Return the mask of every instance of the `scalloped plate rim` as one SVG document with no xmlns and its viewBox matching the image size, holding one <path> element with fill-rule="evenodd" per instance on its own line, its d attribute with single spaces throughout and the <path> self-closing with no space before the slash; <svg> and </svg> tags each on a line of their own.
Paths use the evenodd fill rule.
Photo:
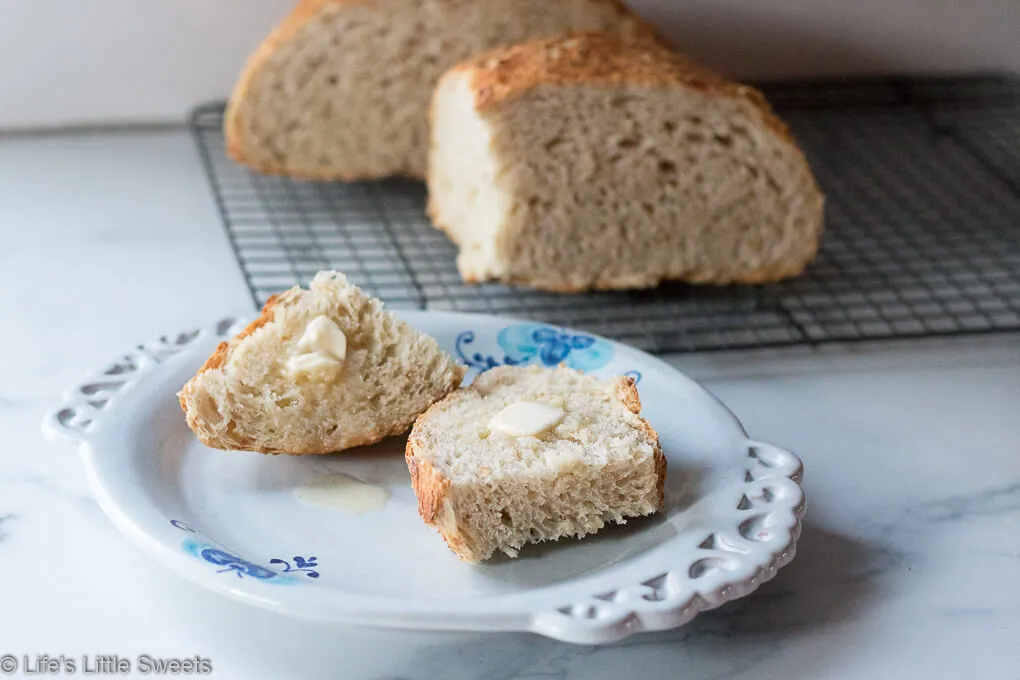
<svg viewBox="0 0 1020 680">
<path fill-rule="evenodd" d="M 122 533 L 157 560 L 192 581 L 237 600 L 303 619 L 343 622 L 374 627 L 431 630 L 530 631 L 565 641 L 594 644 L 618 641 L 635 633 L 673 628 L 687 623 L 699 613 L 719 606 L 727 601 L 748 595 L 771 578 L 794 557 L 806 505 L 799 484 L 804 466 L 795 455 L 773 447 L 796 460 L 796 471 L 789 476 L 800 495 L 787 510 L 792 514 L 788 541 L 778 543 L 750 578 L 726 582 L 708 593 L 695 590 L 686 598 L 656 612 L 652 619 L 644 620 L 638 611 L 595 626 L 572 627 L 572 620 L 563 621 L 556 618 L 551 605 L 542 611 L 502 612 L 495 616 L 478 611 L 446 612 L 439 618 L 427 611 L 378 612 L 373 617 L 362 610 L 342 612 L 335 607 L 324 609 L 302 608 L 290 599 L 272 597 L 275 587 L 250 579 L 233 582 L 214 577 L 192 558 L 151 533 L 133 519 L 109 493 L 99 473 L 96 444 L 102 437 L 103 425 L 116 420 L 117 405 L 143 387 L 148 374 L 197 355 L 204 359 L 211 347 L 198 352 L 194 344 L 159 361 L 141 355 L 136 378 L 129 378 L 122 389 L 109 397 L 107 405 L 114 412 L 98 420 L 80 440 L 79 447 L 88 482 L 102 510 Z M 710 391 L 664 361 L 635 348 L 584 332 L 641 359 L 642 364 L 654 366 L 702 393 L 717 405 L 740 434 L 747 445 L 766 445 L 750 439 L 736 415 Z M 480 322 L 507 324 L 537 323 L 531 320 L 453 312 L 432 312 L 398 309 L 393 312 L 414 324 L 414 318 L 449 319 L 463 326 Z M 64 439 L 68 435 L 58 423 L 55 415 L 81 395 L 72 387 L 65 391 L 60 406 L 44 420 L 44 431 L 51 440 Z M 201 339 L 223 338 L 236 332 L 248 315 L 241 315 L 227 327 L 225 320 L 203 326 L 196 332 Z M 554 583 L 532 590 L 536 593 L 562 591 L 563 585 Z M 110 376 L 97 370 L 82 379 L 81 385 Z M 583 575 L 580 580 L 598 578 L 596 573 Z M 216 335 L 215 328 L 224 328 L 225 333 Z"/>
</svg>

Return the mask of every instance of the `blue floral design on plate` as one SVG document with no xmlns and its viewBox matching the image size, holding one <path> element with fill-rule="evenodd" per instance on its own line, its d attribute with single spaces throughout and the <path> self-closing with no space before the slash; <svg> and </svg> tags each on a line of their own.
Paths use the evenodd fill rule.
<svg viewBox="0 0 1020 680">
<path fill-rule="evenodd" d="M 461 362 L 470 367 L 483 372 L 495 367 L 502 365 L 514 365 L 518 364 L 511 357 L 505 357 L 498 359 L 490 355 L 484 355 L 480 352 L 476 352 L 469 354 L 473 348 L 467 348 L 467 345 L 472 345 L 476 339 L 476 335 L 474 331 L 468 330 L 460 333 L 457 338 L 455 345 L 456 352 L 460 358 Z"/>
<path fill-rule="evenodd" d="M 534 323 L 522 323 L 505 327 L 497 334 L 497 342 L 503 354 L 502 358 L 471 351 L 467 346 L 475 342 L 476 338 L 475 332 L 470 330 L 461 333 L 456 340 L 456 351 L 462 362 L 480 371 L 485 371 L 500 365 L 520 365 L 537 364 L 551 367 L 562 363 L 572 368 L 586 372 L 595 370 L 608 364 L 613 356 L 613 345 L 606 341 L 586 334 L 571 333 L 556 327 Z"/>
<path fill-rule="evenodd" d="M 317 557 L 313 556 L 306 558 L 299 556 L 293 556 L 293 567 L 289 561 L 277 558 L 270 559 L 270 564 L 284 564 L 283 573 L 296 573 L 303 572 L 308 578 L 318 578 L 320 573 L 311 568 L 318 566 Z"/>
<path fill-rule="evenodd" d="M 293 557 L 293 562 L 276 558 L 269 560 L 270 564 L 281 564 L 285 566 L 281 573 L 245 559 L 220 545 L 200 541 L 193 537 L 187 537 L 182 542 L 183 551 L 221 568 L 216 573 L 234 574 L 238 578 L 252 578 L 266 582 L 283 584 L 300 582 L 294 577 L 299 573 L 309 578 L 317 579 L 321 575 L 311 567 L 318 567 L 317 556 L 306 557 L 298 556 Z M 179 520 L 171 520 L 171 524 L 178 529 L 198 536 L 197 532 L 187 524 Z"/>
<path fill-rule="evenodd" d="M 279 576 L 276 572 L 248 561 L 233 553 L 211 544 L 202 543 L 193 539 L 186 539 L 181 543 L 184 551 L 222 568 L 217 570 L 217 573 L 232 573 L 239 578 L 249 577 L 261 580 L 270 580 Z"/>
</svg>

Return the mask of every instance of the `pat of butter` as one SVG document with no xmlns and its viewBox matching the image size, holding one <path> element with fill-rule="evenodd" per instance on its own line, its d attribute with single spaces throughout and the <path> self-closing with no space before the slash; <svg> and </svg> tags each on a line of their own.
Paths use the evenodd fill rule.
<svg viewBox="0 0 1020 680">
<path fill-rule="evenodd" d="M 326 316 L 318 316 L 309 323 L 303 335 L 297 344 L 297 351 L 307 353 L 320 353 L 341 362 L 345 359 L 347 351 L 347 338 L 338 325 Z"/>
<path fill-rule="evenodd" d="M 558 424 L 565 415 L 562 409 L 555 407 L 533 402 L 518 402 L 505 407 L 491 419 L 489 424 L 490 428 L 513 436 L 533 436 L 543 433 Z"/>
<path fill-rule="evenodd" d="M 335 374 L 341 363 L 337 359 L 319 352 L 303 354 L 289 358 L 286 365 L 289 372 L 294 375 L 304 374 L 313 377 L 320 377 L 327 378 Z"/>
</svg>

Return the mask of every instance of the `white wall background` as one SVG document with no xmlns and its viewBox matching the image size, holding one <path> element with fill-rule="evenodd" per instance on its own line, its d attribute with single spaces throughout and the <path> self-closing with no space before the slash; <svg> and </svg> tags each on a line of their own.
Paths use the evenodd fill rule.
<svg viewBox="0 0 1020 680">
<path fill-rule="evenodd" d="M 0 129 L 120 122 L 177 121 L 197 102 L 226 96 L 247 54 L 292 5 L 292 0 L 0 0 Z M 737 78 L 751 78 L 845 74 L 1006 70 L 1020 72 L 1020 0 L 628 0 L 637 11 L 656 23 L 677 47 Z"/>
</svg>

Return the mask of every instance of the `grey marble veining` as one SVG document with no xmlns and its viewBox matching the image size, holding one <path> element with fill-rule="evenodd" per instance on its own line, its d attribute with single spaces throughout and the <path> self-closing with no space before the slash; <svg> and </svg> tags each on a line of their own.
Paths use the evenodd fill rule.
<svg viewBox="0 0 1020 680">
<path fill-rule="evenodd" d="M 130 545 L 107 520 L 90 494 L 74 449 L 43 443 L 38 420 L 67 386 L 137 343 L 247 309 L 247 297 L 186 134 L 164 133 L 0 139 L 0 225 L 7 239 L 0 253 L 0 279 L 9 301 L 0 354 L 0 594 L 0 653 L 201 655 L 212 659 L 216 679 L 340 678 L 390 680 L 798 679 L 1020 679 L 1016 640 L 1020 638 L 1020 423 L 1020 341 L 1014 336 L 962 341 L 675 358 L 672 363 L 692 371 L 737 413 L 753 436 L 791 448 L 805 460 L 808 512 L 796 559 L 753 595 L 702 615 L 682 629 L 640 636 L 607 647 L 571 646 L 535 636 L 369 630 L 289 619 L 209 593 L 177 577 Z"/>
<path fill-rule="evenodd" d="M 934 523 L 954 521 L 965 521 L 984 515 L 998 515 L 1020 512 L 1020 474 L 1014 479 L 1002 485 L 992 486 L 972 493 L 933 499 L 905 509 L 904 514 L 908 522 L 912 520 L 927 523 Z"/>
<path fill-rule="evenodd" d="M 9 513 L 0 515 L 0 541 L 4 541 L 8 536 L 6 525 L 17 517 L 13 513 Z"/>
</svg>

